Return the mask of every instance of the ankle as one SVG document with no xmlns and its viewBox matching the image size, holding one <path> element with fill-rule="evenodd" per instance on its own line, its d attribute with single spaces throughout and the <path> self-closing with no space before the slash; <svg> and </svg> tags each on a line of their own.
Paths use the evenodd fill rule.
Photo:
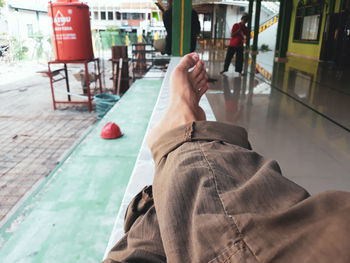
<svg viewBox="0 0 350 263">
<path fill-rule="evenodd" d="M 171 119 L 179 125 L 182 125 L 192 121 L 196 121 L 197 119 L 196 109 L 185 103 L 177 102 L 172 102 L 169 106 L 167 110 L 166 117 L 169 121 Z"/>
</svg>

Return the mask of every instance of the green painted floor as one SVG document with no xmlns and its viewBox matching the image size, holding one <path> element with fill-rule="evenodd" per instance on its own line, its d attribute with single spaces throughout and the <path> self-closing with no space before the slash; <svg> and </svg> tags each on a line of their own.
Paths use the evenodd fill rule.
<svg viewBox="0 0 350 263">
<path fill-rule="evenodd" d="M 21 262 L 99 262 L 102 258 L 121 202 L 130 176 L 132 172 L 150 117 L 157 99 L 162 80 L 143 80 L 136 81 L 123 97 L 100 122 L 95 125 L 87 136 L 81 140 L 68 157 L 47 179 L 14 216 L 0 231 L 0 262 L 12 263 Z M 120 127 L 125 136 L 117 140 L 102 140 L 99 135 L 101 128 L 109 121 L 115 121 Z"/>
</svg>

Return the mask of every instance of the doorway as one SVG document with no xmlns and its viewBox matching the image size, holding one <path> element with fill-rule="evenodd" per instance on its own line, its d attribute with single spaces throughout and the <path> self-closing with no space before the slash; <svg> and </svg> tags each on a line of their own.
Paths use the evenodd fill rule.
<svg viewBox="0 0 350 263">
<path fill-rule="evenodd" d="M 327 16 L 325 28 L 323 36 L 322 48 L 321 49 L 320 59 L 324 61 L 334 62 L 337 67 L 342 68 L 346 68 L 350 67 L 350 9 L 346 9 L 339 13 L 331 14 Z"/>
</svg>

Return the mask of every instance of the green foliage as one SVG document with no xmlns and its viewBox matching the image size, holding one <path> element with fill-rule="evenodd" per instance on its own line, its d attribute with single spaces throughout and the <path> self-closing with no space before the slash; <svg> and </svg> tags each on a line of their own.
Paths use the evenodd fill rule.
<svg viewBox="0 0 350 263">
<path fill-rule="evenodd" d="M 106 31 L 111 32 L 120 32 L 120 28 L 117 26 L 108 26 L 106 29 Z"/>
<path fill-rule="evenodd" d="M 5 4 L 5 0 L 0 0 L 0 8 L 2 8 Z M 0 17 L 1 15 L 1 9 L 0 11 Z"/>
<path fill-rule="evenodd" d="M 27 57 L 28 47 L 27 47 L 23 45 L 23 41 L 20 41 L 15 38 L 12 38 L 10 41 L 10 48 L 13 55 L 13 58 L 17 60 L 22 60 L 26 58 Z"/>
<path fill-rule="evenodd" d="M 260 48 L 261 51 L 263 52 L 270 51 L 271 50 L 267 44 L 262 44 Z"/>
<path fill-rule="evenodd" d="M 158 21 L 160 21 L 160 16 L 159 18 L 158 12 L 152 12 L 152 18 L 154 18 Z"/>
</svg>

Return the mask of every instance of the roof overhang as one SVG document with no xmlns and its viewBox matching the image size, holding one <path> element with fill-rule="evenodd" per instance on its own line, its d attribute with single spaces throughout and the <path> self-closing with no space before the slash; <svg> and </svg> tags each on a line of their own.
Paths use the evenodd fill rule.
<svg viewBox="0 0 350 263">
<path fill-rule="evenodd" d="M 17 11 L 21 10 L 22 11 L 37 12 L 42 13 L 48 13 L 48 10 L 43 9 L 33 8 L 21 5 L 13 5 L 9 4 L 9 8 L 13 9 L 13 10 Z"/>
</svg>

